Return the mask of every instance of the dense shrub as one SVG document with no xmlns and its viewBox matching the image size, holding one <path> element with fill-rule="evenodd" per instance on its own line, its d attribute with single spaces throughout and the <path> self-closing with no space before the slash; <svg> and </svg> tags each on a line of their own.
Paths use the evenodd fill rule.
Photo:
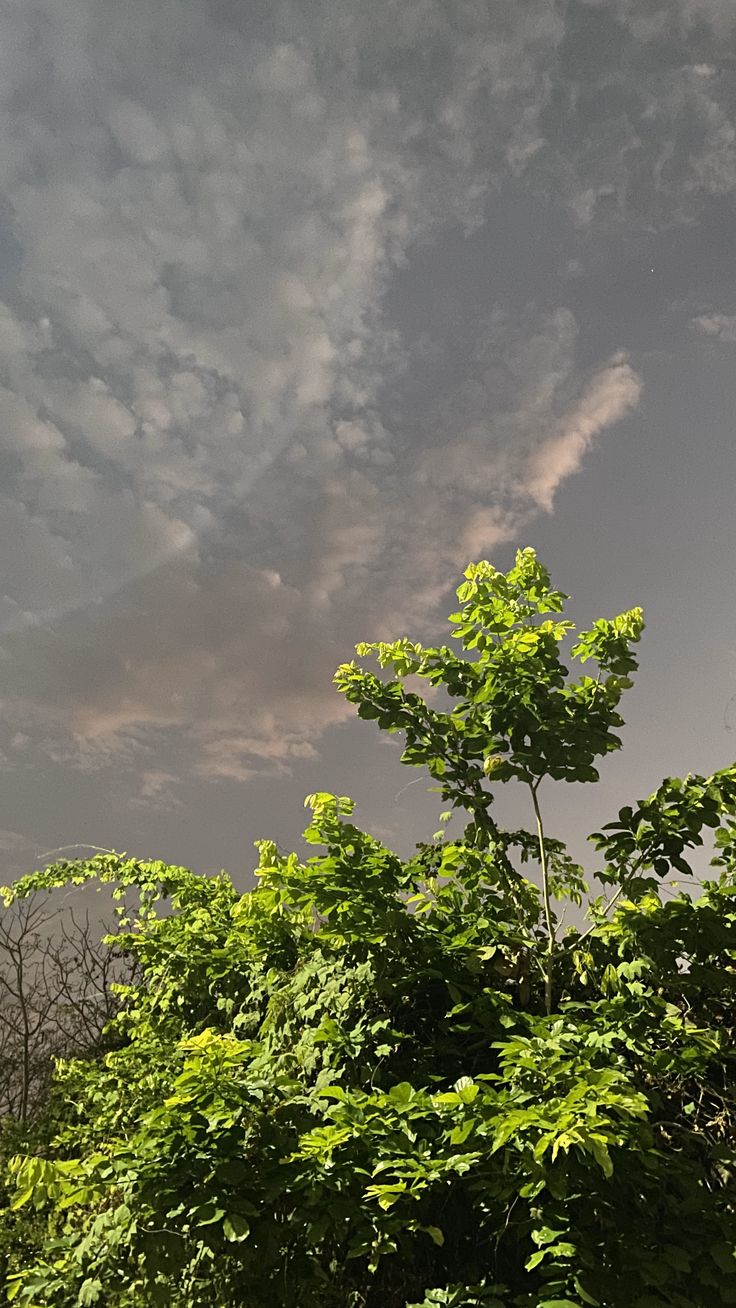
<svg viewBox="0 0 736 1308">
<path fill-rule="evenodd" d="M 631 681 L 643 618 L 636 609 L 573 636 L 559 593 L 530 549 L 504 575 L 485 562 L 468 567 L 453 622 L 453 647 L 424 648 L 408 640 L 358 647 L 359 657 L 376 656 L 386 678 L 353 663 L 338 669 L 338 688 L 381 729 L 405 734 L 404 762 L 428 768 L 443 798 L 442 829 L 405 861 L 351 823 L 349 799 L 317 793 L 306 837 L 317 852 L 305 861 L 263 840 L 256 889 L 241 896 L 227 877 L 201 878 L 184 869 L 105 855 L 36 872 L 5 892 L 8 902 L 44 888 L 98 879 L 121 895 L 121 946 L 134 958 L 140 977 L 124 990 L 108 1053 L 58 1065 L 52 1126 L 42 1146 L 24 1147 L 10 1164 L 14 1212 L 31 1214 L 35 1249 L 22 1248 L 10 1272 L 9 1297 L 19 1305 L 178 1305 L 182 1308 L 427 1308 L 444 1305 L 496 1308 L 696 1308 L 736 1302 L 734 1155 L 734 965 L 736 941 L 736 767 L 705 778 L 669 779 L 593 837 L 599 893 L 591 897 L 580 869 L 545 828 L 554 782 L 595 782 L 597 760 L 619 747 L 619 700 Z M 686 856 L 709 828 L 716 834 L 716 871 L 696 898 L 660 888 L 671 872 L 691 875 Z M 531 830 L 504 830 L 493 820 L 493 793 L 507 783 L 528 792 Z M 583 905 L 586 924 L 563 929 L 558 906 Z M 561 663 L 563 644 L 571 639 L 576 680 Z M 426 701 L 413 689 L 418 676 L 440 690 Z M 467 825 L 454 839 L 446 830 L 453 809 Z M 140 893 L 140 908 L 123 906 L 129 887 Z"/>
</svg>

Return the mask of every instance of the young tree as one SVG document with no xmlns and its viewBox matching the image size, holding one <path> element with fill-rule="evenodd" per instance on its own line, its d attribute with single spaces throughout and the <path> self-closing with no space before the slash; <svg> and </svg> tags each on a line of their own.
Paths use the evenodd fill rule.
<svg viewBox="0 0 736 1308">
<path fill-rule="evenodd" d="M 313 794 L 307 840 L 319 851 L 305 862 L 262 840 L 256 890 L 240 896 L 225 875 L 205 880 L 184 869 L 105 855 L 36 872 L 4 893 L 14 902 L 42 887 L 100 880 L 141 895 L 137 911 L 121 910 L 122 944 L 136 960 L 142 979 L 126 987 L 113 1026 L 116 1045 L 101 1060 L 67 1060 L 57 1069 L 57 1090 L 67 1108 L 48 1147 L 14 1159 L 15 1209 L 33 1208 L 40 1225 L 36 1257 L 10 1270 L 8 1295 L 19 1305 L 169 1305 L 227 1308 L 462 1308 L 696 1308 L 736 1302 L 734 1147 L 734 960 L 736 956 L 736 767 L 705 777 L 671 778 L 592 837 L 603 894 L 589 896 L 581 870 L 547 829 L 550 782 L 595 782 L 597 760 L 619 747 L 619 700 L 630 683 L 643 619 L 636 609 L 577 634 L 568 657 L 580 672 L 572 678 L 560 652 L 573 633 L 558 592 L 532 550 L 522 550 L 506 575 L 484 562 L 468 568 L 453 618 L 453 647 L 424 648 L 408 639 L 358 647 L 359 657 L 376 656 L 388 679 L 352 663 L 338 669 L 337 687 L 382 729 L 405 734 L 404 762 L 427 768 L 447 805 L 465 813 L 465 832 L 452 840 L 441 830 L 405 861 L 350 822 L 350 799 Z M 697 899 L 659 894 L 669 871 L 690 872 L 685 855 L 714 830 L 716 873 Z M 494 793 L 511 782 L 529 793 L 530 829 L 506 830 L 493 818 Z M 585 903 L 586 923 L 563 931 L 556 904 Z M 426 701 L 411 687 L 418 676 L 443 692 Z"/>
</svg>

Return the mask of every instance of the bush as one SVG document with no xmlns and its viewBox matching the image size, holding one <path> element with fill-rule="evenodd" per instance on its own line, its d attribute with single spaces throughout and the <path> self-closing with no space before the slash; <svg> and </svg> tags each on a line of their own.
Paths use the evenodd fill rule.
<svg viewBox="0 0 736 1308">
<path fill-rule="evenodd" d="M 107 1054 L 59 1063 L 55 1092 L 64 1109 L 45 1147 L 27 1148 L 10 1162 L 14 1212 L 32 1214 L 37 1244 L 11 1267 L 8 1297 L 20 1305 L 178 1305 L 182 1308 L 427 1308 L 444 1305 L 496 1308 L 696 1308 L 736 1302 L 734 1194 L 734 964 L 736 941 L 736 767 L 705 778 L 670 779 L 591 838 L 600 858 L 594 897 L 563 844 L 545 831 L 541 782 L 595 782 L 597 760 L 620 747 L 618 701 L 630 684 L 643 617 L 636 609 L 577 634 L 570 653 L 577 681 L 560 661 L 573 627 L 560 616 L 565 600 L 529 549 L 506 575 L 484 562 L 468 567 L 453 622 L 454 647 L 425 648 L 408 640 L 357 647 L 360 658 L 375 656 L 388 679 L 350 663 L 336 673 L 339 690 L 382 730 L 404 732 L 404 762 L 428 768 L 443 798 L 442 829 L 405 861 L 351 823 L 350 799 L 316 793 L 306 838 L 318 851 L 305 861 L 260 841 L 257 888 L 240 896 L 226 876 L 204 879 L 185 869 L 105 855 L 46 868 L 4 892 L 8 903 L 48 886 L 110 882 L 121 899 L 117 946 L 136 960 L 136 981 L 123 989 Z M 714 830 L 717 870 L 698 898 L 659 892 L 671 870 L 691 874 L 685 855 Z M 493 820 L 493 793 L 511 782 L 528 791 L 531 830 L 505 830 Z M 562 930 L 558 905 L 584 905 L 585 924 Z M 429 703 L 406 684 L 418 676 L 441 690 Z M 464 834 L 449 839 L 445 828 L 454 809 L 465 815 Z M 123 904 L 131 887 L 140 895 L 135 912 Z"/>
</svg>

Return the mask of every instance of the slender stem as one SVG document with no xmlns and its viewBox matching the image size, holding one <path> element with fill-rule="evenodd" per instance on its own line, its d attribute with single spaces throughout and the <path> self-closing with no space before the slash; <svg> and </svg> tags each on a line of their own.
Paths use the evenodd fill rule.
<svg viewBox="0 0 736 1308">
<path fill-rule="evenodd" d="M 521 880 L 521 876 L 508 857 L 502 838 L 502 833 L 491 817 L 487 809 L 493 797 L 481 789 L 480 793 L 485 802 L 485 806 L 481 811 L 483 815 L 482 822 L 478 821 L 478 812 L 474 806 L 468 810 L 473 816 L 473 821 L 478 829 L 483 829 L 494 838 L 499 852 L 497 866 L 506 888 L 521 934 L 526 935 L 527 928 L 526 917 L 523 906 L 518 899 L 515 883 Z M 534 950 L 531 955 L 542 976 L 546 981 L 546 969 Z M 477 789 L 472 794 L 477 795 Z"/>
<path fill-rule="evenodd" d="M 513 885 L 513 879 L 519 875 L 511 865 L 511 872 L 507 874 L 504 868 L 502 873 L 509 896 L 513 907 L 516 911 L 516 921 L 522 933 L 526 933 L 526 925 L 523 907 L 517 899 Z M 536 952 L 532 951 L 531 956 L 535 963 L 539 968 L 540 972 L 546 983 L 547 973 L 545 967 Z M 505 862 L 510 862 L 504 853 L 503 858 Z"/>
<path fill-rule="evenodd" d="M 640 855 L 629 870 L 627 875 L 606 905 L 601 916 L 602 919 L 606 917 L 627 888 L 630 880 L 639 869 L 643 861 L 643 855 Z M 578 948 L 580 944 L 588 938 L 597 928 L 601 921 L 596 921 L 579 937 L 571 942 L 571 947 Z"/>
<path fill-rule="evenodd" d="M 22 1027 L 22 1071 L 20 1117 L 21 1124 L 25 1126 L 27 1120 L 30 1091 L 30 1051 L 31 1033 L 24 973 L 23 942 L 21 941 L 16 964 L 17 996 L 21 1013 Z"/>
<path fill-rule="evenodd" d="M 538 840 L 544 907 L 548 935 L 547 956 L 547 963 L 545 971 L 545 1008 L 547 1015 L 551 1015 L 553 1004 L 553 963 L 556 944 L 555 927 L 551 904 L 549 877 L 543 824 L 537 796 L 538 781 L 534 783 L 528 783 L 535 814 Z"/>
</svg>

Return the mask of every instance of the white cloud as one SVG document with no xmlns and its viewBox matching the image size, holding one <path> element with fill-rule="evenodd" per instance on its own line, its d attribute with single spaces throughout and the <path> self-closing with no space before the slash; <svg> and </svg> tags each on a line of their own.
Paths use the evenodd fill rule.
<svg viewBox="0 0 736 1308">
<path fill-rule="evenodd" d="M 713 312 L 698 315 L 693 319 L 691 325 L 698 334 L 717 339 L 725 343 L 736 343 L 736 316 Z"/>
<path fill-rule="evenodd" d="M 525 477 L 526 486 L 533 499 L 542 507 L 551 511 L 555 493 L 561 483 L 580 469 L 584 457 L 595 437 L 602 431 L 621 420 L 636 408 L 641 394 L 641 381 L 624 356 L 616 356 L 591 379 L 577 402 L 559 422 L 556 430 L 531 455 Z"/>
</svg>

